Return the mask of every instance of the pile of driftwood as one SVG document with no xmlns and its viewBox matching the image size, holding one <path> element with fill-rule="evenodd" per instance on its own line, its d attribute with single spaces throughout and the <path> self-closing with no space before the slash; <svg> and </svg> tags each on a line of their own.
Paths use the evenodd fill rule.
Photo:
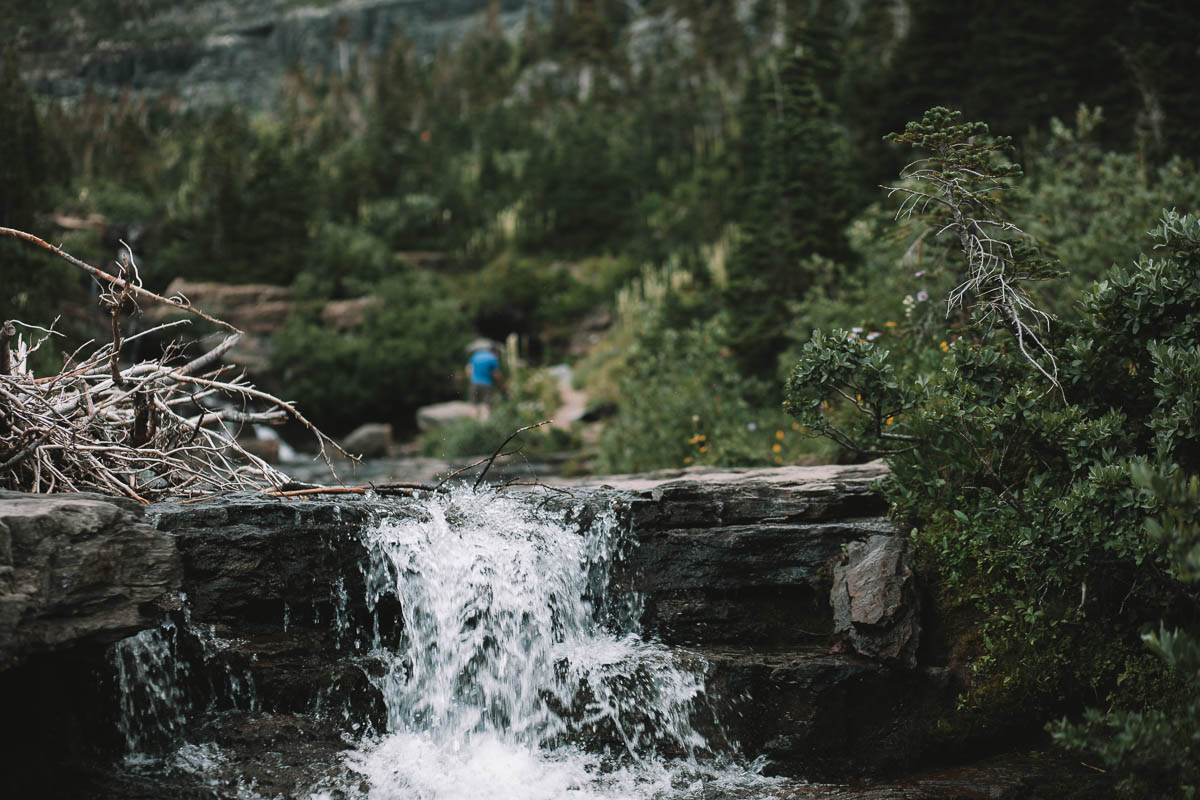
<svg viewBox="0 0 1200 800">
<path fill-rule="evenodd" d="M 317 440 L 319 455 L 328 462 L 326 445 L 346 453 L 303 417 L 292 405 L 254 387 L 220 359 L 241 336 L 237 329 L 194 308 L 184 297 L 165 298 L 143 289 L 132 253 L 127 247 L 114 274 L 106 273 L 29 234 L 0 227 L 0 234 L 18 238 L 47 250 L 91 274 L 102 287 L 100 301 L 111 317 L 112 341 L 101 344 L 90 342 L 66 357 L 59 373 L 38 378 L 29 368 L 29 356 L 54 333 L 12 320 L 0 325 L 0 487 L 33 492 L 92 491 L 124 495 L 146 503 L 164 499 L 195 497 L 236 490 L 279 491 L 287 487 L 287 476 L 239 445 L 238 436 L 244 426 L 293 419 L 307 427 Z M 166 323 L 125 339 L 121 334 L 121 317 L 137 307 L 138 301 L 162 302 L 228 330 L 225 338 L 209 351 L 187 360 L 179 348 L 171 348 L 155 360 L 122 366 L 121 352 L 130 341 L 181 323 Z M 35 342 L 18 333 L 18 327 L 43 334 Z"/>
</svg>

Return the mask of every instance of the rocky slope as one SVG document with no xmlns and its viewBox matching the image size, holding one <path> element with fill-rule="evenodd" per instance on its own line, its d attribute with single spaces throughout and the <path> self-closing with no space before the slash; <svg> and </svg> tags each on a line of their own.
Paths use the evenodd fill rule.
<svg viewBox="0 0 1200 800">
<path fill-rule="evenodd" d="M 116 97 L 127 91 L 150 97 L 172 92 L 184 106 L 226 103 L 261 108 L 272 104 L 288 71 L 295 68 L 332 74 L 347 74 L 362 56 L 378 57 L 401 31 L 422 53 L 431 54 L 444 43 L 458 40 L 481 23 L 486 0 L 343 0 L 339 2 L 292 2 L 288 0 L 203 0 L 187 4 L 127 0 L 116 4 L 72 7 L 47 20 L 30 8 L 17 17 L 16 40 L 26 81 L 37 94 L 71 101 L 88 93 Z M 502 0 L 500 22 L 506 29 L 518 30 L 528 4 L 545 10 L 550 3 L 537 0 Z"/>
</svg>

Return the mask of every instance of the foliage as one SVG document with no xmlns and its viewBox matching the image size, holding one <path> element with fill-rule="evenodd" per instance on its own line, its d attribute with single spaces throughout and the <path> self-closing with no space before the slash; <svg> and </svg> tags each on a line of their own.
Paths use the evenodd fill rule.
<svg viewBox="0 0 1200 800">
<path fill-rule="evenodd" d="M 30 119 L 26 92 L 0 121 L 0 172 L 45 166 L 49 172 L 21 179 L 24 190 L 0 192 L 0 205 L 17 199 L 48 226 L 50 211 L 107 218 L 106 230 L 71 234 L 87 256 L 106 262 L 122 233 L 145 231 L 135 246 L 147 286 L 161 290 L 175 277 L 289 285 L 304 299 L 355 298 L 400 272 L 397 253 L 441 265 L 440 290 L 489 336 L 523 333 L 535 354 L 559 354 L 574 322 L 592 308 L 611 304 L 613 292 L 643 263 L 678 266 L 696 273 L 696 299 L 668 324 L 716 337 L 720 363 L 757 422 L 778 399 L 780 352 L 792 344 L 795 357 L 812 328 L 863 328 L 895 356 L 932 367 L 970 319 L 952 319 L 949 333 L 931 301 L 963 282 L 946 234 L 902 241 L 884 231 L 882 206 L 863 208 L 868 188 L 893 171 L 898 154 L 878 137 L 934 100 L 997 112 L 1030 169 L 1027 193 L 1009 193 L 1001 212 L 1019 215 L 1044 248 L 1012 262 L 1018 274 L 1042 257 L 1068 261 L 1073 276 L 1043 295 L 1043 311 L 1070 316 L 1073 303 L 1151 223 L 1161 206 L 1196 211 L 1200 184 L 1193 164 L 1170 155 L 1196 151 L 1195 53 L 1185 43 L 1197 20 L 1160 0 L 1146 0 L 1100 13 L 1098 0 L 1064 10 L 986 3 L 965 17 L 944 0 L 914 0 L 899 14 L 889 4 L 667 0 L 643 5 L 592 0 L 555 3 L 545 19 L 531 11 L 518 38 L 506 35 L 495 6 L 459 43 L 429 54 L 401 34 L 381 51 L 374 41 L 343 69 L 298 68 L 288 75 L 277 105 L 252 113 L 236 107 L 198 108 L 176 95 L 89 93 L 67 107 L 46 98 L 35 138 L 14 133 Z M 58 0 L 15 12 L 12 28 L 25 63 L 46 63 L 46 48 L 116 35 L 135 48 L 156 31 L 176 31 L 162 0 L 112 0 L 67 14 Z M 45 323 L 61 300 L 86 301 L 86 284 L 5 256 L 6 313 Z M 1069 115 L 1080 102 L 1105 107 L 1106 125 L 1090 110 L 1071 129 L 1048 120 Z M 334 385 L 355 380 L 348 358 L 328 360 Z M 704 272 L 705 249 L 726 247 L 722 271 Z M 72 177 L 69 191 L 56 186 L 65 159 Z M 1026 240 L 1009 230 L 1000 238 L 1014 246 Z M 993 203 L 990 189 L 977 185 L 975 197 Z M 760 458 L 764 447 L 747 444 L 747 457 Z M 429 383 L 427 402 L 446 390 Z"/>
<path fill-rule="evenodd" d="M 814 254 L 845 261 L 848 254 L 841 230 L 852 215 L 856 195 L 850 175 L 850 152 L 844 131 L 836 123 L 836 109 L 823 97 L 817 78 L 822 56 L 815 33 L 803 24 L 793 33 L 790 52 L 779 53 L 782 63 L 769 62 L 766 69 L 749 83 L 741 117 L 745 132 L 740 157 L 745 204 L 740 223 L 744 235 L 731 261 L 729 282 L 724 300 L 731 311 L 729 339 L 744 372 L 774 377 L 776 357 L 786 341 L 786 330 L 792 318 L 789 303 L 802 298 L 812 282 L 812 275 L 802 266 Z"/>
<path fill-rule="evenodd" d="M 1195 798 L 1200 787 L 1200 644 L 1194 636 L 1160 622 L 1158 630 L 1142 634 L 1146 646 L 1166 664 L 1181 684 L 1181 704 L 1138 711 L 1088 709 L 1080 725 L 1063 720 L 1052 730 L 1057 741 L 1070 749 L 1095 753 L 1106 767 L 1122 776 L 1118 788 L 1129 797 L 1170 797 Z M 1189 583 L 1200 579 L 1200 476 L 1187 476 L 1179 470 L 1170 476 L 1139 463 L 1133 469 L 1133 480 L 1153 497 L 1162 508 L 1159 517 L 1145 520 L 1146 533 L 1170 552 L 1172 566 L 1178 578 Z"/>
<path fill-rule="evenodd" d="M 422 437 L 421 450 L 424 455 L 445 458 L 459 458 L 489 455 L 514 431 L 547 420 L 559 406 L 560 398 L 554 378 L 545 369 L 518 368 L 508 370 L 505 395 L 493 402 L 486 419 L 461 419 L 426 434 Z M 563 451 L 578 445 L 577 439 L 564 428 L 544 426 L 523 432 L 509 445 L 509 451 L 519 448 L 522 454 L 531 455 Z"/>
<path fill-rule="evenodd" d="M 1153 235 L 1155 250 L 1126 271 L 1116 267 L 1083 297 L 1081 313 L 1060 323 L 1054 339 L 1043 339 L 1057 357 L 1060 392 L 1050 390 L 1041 368 L 1024 354 L 1011 327 L 986 325 L 986 314 L 964 314 L 888 330 L 877 338 L 843 331 L 815 333 L 803 350 L 787 388 L 787 407 L 804 425 L 859 453 L 888 455 L 893 471 L 890 493 L 898 514 L 916 524 L 920 542 L 943 578 L 942 602 L 980 620 L 960 644 L 976 675 L 964 705 L 974 723 L 1011 721 L 1089 701 L 1130 702 L 1135 691 L 1165 703 L 1162 670 L 1138 657 L 1140 621 L 1168 609 L 1182 621 L 1195 617 L 1197 608 L 1167 572 L 1162 552 L 1140 532 L 1149 504 L 1129 480 L 1128 463 L 1142 458 L 1197 469 L 1195 397 L 1200 305 L 1200 221 L 1167 211 Z M 958 154 L 943 152 L 927 165 L 934 175 L 972 158 L 984 159 L 991 144 L 985 139 L 966 140 L 983 129 L 959 124 L 941 114 L 910 130 L 912 138 L 949 135 L 930 144 L 957 142 Z M 961 269 L 970 270 L 972 248 L 966 246 Z M 931 194 L 917 184 L 909 197 Z M 977 173 L 987 174 L 986 162 L 975 161 Z M 994 207 L 999 226 L 1010 224 Z"/>
<path fill-rule="evenodd" d="M 299 408 L 320 426 L 343 432 L 365 420 L 392 422 L 402 428 L 410 425 L 415 407 L 432 399 L 445 399 L 453 394 L 453 377 L 459 368 L 470 332 L 456 303 L 437 291 L 431 280 L 416 271 L 384 279 L 376 289 L 380 304 L 367 308 L 362 328 L 340 334 L 325 327 L 315 315 L 297 314 L 276 336 L 273 363 Z"/>
<path fill-rule="evenodd" d="M 390 250 L 380 239 L 356 228 L 335 223 L 326 223 L 317 230 L 294 284 L 297 293 L 300 297 L 312 300 L 327 299 L 341 299 L 366 295 L 389 276 L 403 272 Z"/>
<path fill-rule="evenodd" d="M 695 321 L 695 310 L 704 297 L 684 291 L 688 282 L 680 275 L 652 280 L 652 272 L 643 278 L 643 297 L 623 303 L 615 332 L 581 369 L 594 399 L 607 399 L 618 406 L 618 414 L 602 433 L 598 469 L 603 472 L 633 472 L 664 467 L 698 465 L 769 465 L 790 463 L 828 452 L 800 434 L 800 425 L 790 423 L 778 408 L 762 408 L 747 400 L 747 381 L 738 373 L 721 319 Z"/>
<path fill-rule="evenodd" d="M 1026 144 L 1029 177 L 1012 200 L 1028 224 L 1027 231 L 1043 244 L 1046 255 L 1068 258 L 1070 269 L 1061 280 L 1042 286 L 1041 296 L 1053 312 L 1070 313 L 1071 305 L 1097 280 L 1101 280 L 1112 264 L 1127 261 L 1130 242 L 1136 241 L 1155 225 L 1163 208 L 1176 208 L 1182 213 L 1200 213 L 1200 183 L 1194 163 L 1176 157 L 1150 168 L 1136 153 L 1105 151 L 1100 144 L 1100 134 L 1108 125 L 1101 109 L 1080 106 L 1070 127 L 1056 118 L 1050 120 L 1048 136 L 1030 137 Z"/>
<path fill-rule="evenodd" d="M 14 51 L 7 49 L 0 71 L 0 226 L 29 231 L 34 218 L 50 197 L 54 176 L 52 168 L 53 154 L 32 97 L 20 78 Z M 0 243 L 0 270 L 4 277 L 4 286 L 0 293 L 0 323 L 14 318 L 34 325 L 49 325 L 58 315 L 54 300 L 62 286 L 79 285 L 78 276 L 63 265 L 35 252 L 30 247 L 5 237 Z M 38 355 L 39 367 L 46 367 L 47 348 Z"/>
</svg>

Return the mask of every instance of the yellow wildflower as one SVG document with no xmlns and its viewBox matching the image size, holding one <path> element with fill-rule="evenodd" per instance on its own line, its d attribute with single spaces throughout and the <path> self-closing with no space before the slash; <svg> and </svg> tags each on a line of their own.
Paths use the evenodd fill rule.
<svg viewBox="0 0 1200 800">
<path fill-rule="evenodd" d="M 800 425 L 797 423 L 792 423 L 790 428 L 794 431 L 800 431 Z"/>
<path fill-rule="evenodd" d="M 703 453 L 707 452 L 708 448 L 706 445 L 702 445 L 699 449 L 699 453 Z"/>
<path fill-rule="evenodd" d="M 783 440 L 785 435 L 783 430 L 777 430 L 775 435 L 777 440 Z"/>
<path fill-rule="evenodd" d="M 891 415 L 886 418 L 886 425 L 892 425 L 894 421 L 894 419 Z"/>
<path fill-rule="evenodd" d="M 691 456 L 683 458 L 683 463 L 686 465 L 692 463 L 693 459 Z"/>
<path fill-rule="evenodd" d="M 944 352 L 948 351 L 949 347 L 949 346 L 946 341 L 942 341 L 939 345 L 940 349 Z"/>
<path fill-rule="evenodd" d="M 889 328 L 893 328 L 897 327 L 898 323 L 894 321 L 889 321 L 885 322 L 885 327 Z"/>
<path fill-rule="evenodd" d="M 778 443 L 776 443 L 772 445 L 772 451 L 775 453 L 780 453 L 782 449 L 781 445 Z"/>
</svg>

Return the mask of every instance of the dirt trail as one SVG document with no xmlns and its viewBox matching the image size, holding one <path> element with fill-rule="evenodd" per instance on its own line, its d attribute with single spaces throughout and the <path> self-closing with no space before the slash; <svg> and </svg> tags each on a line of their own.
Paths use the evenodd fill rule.
<svg viewBox="0 0 1200 800">
<path fill-rule="evenodd" d="M 571 423 L 579 419 L 588 408 L 589 400 L 587 393 L 573 387 L 573 371 L 569 365 L 562 364 L 550 367 L 549 371 L 556 381 L 561 400 L 561 405 L 552 416 L 554 426 L 563 429 L 567 429 Z"/>
</svg>

